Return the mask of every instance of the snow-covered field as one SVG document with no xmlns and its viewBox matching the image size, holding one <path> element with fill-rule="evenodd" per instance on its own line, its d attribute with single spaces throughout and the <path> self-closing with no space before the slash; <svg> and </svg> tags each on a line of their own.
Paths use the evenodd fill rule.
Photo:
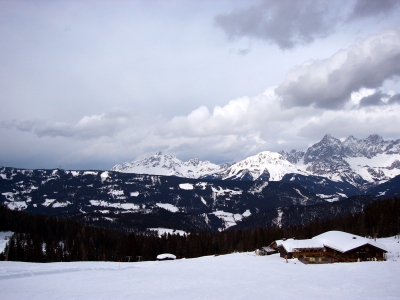
<svg viewBox="0 0 400 300">
<path fill-rule="evenodd" d="M 400 245 L 395 238 L 379 239 L 389 249 L 387 262 L 340 263 L 319 265 L 305 265 L 294 259 L 287 263 L 277 255 L 267 256 L 256 256 L 252 253 L 237 253 L 215 257 L 211 256 L 192 259 L 184 259 L 172 261 L 127 263 L 101 262 L 46 263 L 0 262 L 0 299 L 268 299 L 400 299 Z"/>
</svg>

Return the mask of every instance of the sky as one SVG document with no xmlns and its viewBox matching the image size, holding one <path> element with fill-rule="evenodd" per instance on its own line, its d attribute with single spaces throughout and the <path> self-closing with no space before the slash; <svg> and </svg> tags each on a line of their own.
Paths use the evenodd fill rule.
<svg viewBox="0 0 400 300">
<path fill-rule="evenodd" d="M 24 168 L 109 169 L 116 164 L 148 157 L 159 151 L 177 156 L 181 160 L 196 158 L 217 163 L 238 161 L 262 151 L 305 150 L 328 134 L 343 139 L 351 135 L 362 140 L 374 133 L 391 140 L 400 138 L 400 0 L 303 1 L 289 0 L 213 1 L 203 0 L 100 1 L 0 0 L 0 166 Z"/>
</svg>

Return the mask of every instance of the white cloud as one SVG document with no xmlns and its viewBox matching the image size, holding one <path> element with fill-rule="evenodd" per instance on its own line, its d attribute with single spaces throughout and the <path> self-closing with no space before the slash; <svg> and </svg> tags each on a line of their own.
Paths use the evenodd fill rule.
<svg viewBox="0 0 400 300">
<path fill-rule="evenodd" d="M 360 39 L 353 45 L 345 50 L 340 50 L 329 59 L 310 61 L 292 69 L 287 75 L 285 80 L 276 88 L 276 93 L 283 98 L 283 103 L 286 107 L 297 106 L 308 106 L 313 105 L 320 108 L 337 109 L 342 108 L 350 98 L 352 93 L 358 91 L 362 88 L 375 89 L 381 87 L 386 80 L 397 78 L 400 74 L 400 30 L 386 30 L 379 34 L 370 36 L 364 39 Z"/>
</svg>

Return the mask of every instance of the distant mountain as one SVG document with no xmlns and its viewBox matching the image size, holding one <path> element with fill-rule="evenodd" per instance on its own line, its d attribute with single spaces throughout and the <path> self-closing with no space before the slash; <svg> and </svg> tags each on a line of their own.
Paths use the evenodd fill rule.
<svg viewBox="0 0 400 300">
<path fill-rule="evenodd" d="M 230 164 L 222 164 L 220 165 L 214 164 L 208 161 L 201 161 L 197 159 L 191 159 L 188 161 L 184 162 L 172 155 L 164 154 L 159 152 L 148 158 L 143 159 L 116 165 L 110 170 L 119 172 L 141 174 L 158 175 L 175 176 L 189 178 L 197 178 L 225 170 Z"/>
<path fill-rule="evenodd" d="M 381 137 L 377 135 L 371 135 L 362 141 L 351 136 L 342 142 L 327 133 L 321 141 L 311 146 L 305 152 L 293 150 L 288 153 L 281 151 L 280 153 L 287 159 L 295 163 L 298 168 L 306 172 L 310 175 L 324 177 L 336 182 L 345 182 L 365 191 L 370 187 L 387 181 L 400 174 L 400 140 L 392 141 L 386 141 Z"/>
<path fill-rule="evenodd" d="M 251 181 L 242 181 L 191 179 L 172 176 L 133 174 L 109 171 L 71 171 L 59 169 L 51 170 L 28 170 L 0 167 L 0 202 L 10 208 L 16 210 L 23 210 L 30 213 L 65 216 L 92 223 L 107 223 L 110 227 L 123 224 L 127 228 L 138 228 L 143 231 L 147 228 L 161 227 L 186 230 L 207 230 L 211 231 L 222 230 L 234 225 L 245 217 L 258 212 L 284 206 L 309 205 L 326 202 L 313 193 L 294 183 Z"/>
<path fill-rule="evenodd" d="M 220 172 L 215 173 L 208 176 L 205 178 L 228 180 L 235 180 L 244 181 L 249 180 L 253 181 L 257 180 L 268 181 L 279 181 L 287 174 L 293 173 L 307 175 L 307 173 L 300 170 L 294 165 L 284 158 L 281 154 L 274 152 L 264 151 L 234 164 L 225 170 Z"/>
<path fill-rule="evenodd" d="M 313 218 L 318 217 L 324 218 L 329 216 L 330 207 L 338 207 L 337 214 L 344 212 L 341 207 L 346 203 L 346 195 L 354 195 L 358 190 L 349 183 L 333 182 L 323 177 L 289 174 L 283 175 L 281 181 L 224 180 L 192 179 L 173 176 L 166 176 L 124 173 L 111 171 L 71 171 L 59 169 L 49 170 L 30 170 L 0 167 L 0 203 L 14 210 L 22 210 L 28 213 L 50 215 L 77 220 L 88 224 L 126 231 L 137 230 L 143 231 L 149 228 L 170 228 L 188 232 L 201 230 L 210 231 L 221 231 L 246 221 L 246 226 L 250 226 L 249 220 L 262 220 L 270 224 L 290 224 L 296 220 L 308 220 L 312 217 L 289 215 L 282 220 L 282 213 L 293 207 L 300 207 L 322 205 L 317 209 L 303 210 L 299 208 L 294 210 L 300 213 L 310 211 Z M 368 191 L 375 199 L 399 195 L 400 191 L 400 175 L 385 183 L 376 186 Z M 350 203 L 346 211 L 359 211 L 362 206 Z M 333 202 L 344 199 L 339 206 L 328 206 Z"/>
<path fill-rule="evenodd" d="M 314 217 L 327 216 L 330 208 L 341 207 L 351 197 L 373 197 L 368 199 L 396 197 L 400 194 L 400 140 L 388 141 L 377 135 L 372 135 L 362 141 L 351 136 L 342 141 L 328 134 L 321 141 L 311 146 L 305 151 L 276 152 L 264 151 L 233 164 L 215 164 L 194 159 L 184 162 L 171 155 L 157 153 L 151 157 L 114 166 L 111 171 L 30 170 L 0 167 L 0 202 L 11 209 L 43 214 L 61 216 L 100 226 L 129 230 L 161 227 L 187 231 L 196 230 L 223 230 L 253 220 L 262 220 L 266 224 L 289 224 L 295 224 L 296 219 L 309 217 L 292 214 L 282 220 L 285 211 L 292 210 L 302 214 L 308 212 Z M 346 209 L 358 211 L 363 203 L 357 200 Z M 297 207 L 307 207 L 321 204 L 324 209 L 302 209 Z M 341 202 L 339 206 L 328 206 L 334 202 Z M 346 211 L 339 208 L 338 214 Z"/>
<path fill-rule="evenodd" d="M 160 152 L 151 157 L 114 166 L 111 170 L 119 172 L 175 176 L 189 178 L 198 178 L 243 181 L 279 181 L 291 174 L 311 177 L 307 180 L 301 180 L 309 186 L 311 181 L 320 182 L 319 177 L 326 178 L 332 184 L 338 186 L 338 183 L 350 184 L 355 188 L 344 189 L 342 193 L 338 190 L 332 194 L 325 194 L 326 198 L 336 199 L 362 193 L 374 186 L 383 183 L 400 174 L 400 140 L 392 140 L 386 141 L 378 135 L 371 135 L 365 139 L 357 139 L 351 135 L 343 141 L 326 134 L 321 141 L 311 146 L 305 151 L 292 150 L 288 152 L 283 151 L 277 152 L 264 151 L 233 164 L 214 164 L 208 161 L 203 162 L 193 158 L 185 163 L 171 155 L 164 155 Z"/>
</svg>

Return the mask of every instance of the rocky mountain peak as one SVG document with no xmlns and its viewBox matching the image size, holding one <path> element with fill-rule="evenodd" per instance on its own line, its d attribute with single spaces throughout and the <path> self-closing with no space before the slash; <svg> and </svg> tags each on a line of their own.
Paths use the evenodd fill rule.
<svg viewBox="0 0 400 300">
<path fill-rule="evenodd" d="M 330 134 L 326 134 L 323 139 L 319 142 L 308 148 L 308 149 L 304 156 L 304 163 L 306 164 L 318 160 L 324 160 L 332 158 L 337 158 L 343 154 L 343 148 L 342 144 L 340 140 L 331 136 Z"/>
<path fill-rule="evenodd" d="M 383 142 L 384 141 L 382 137 L 376 134 L 375 134 L 368 136 L 366 140 L 368 142 L 372 144 L 379 144 Z"/>
<path fill-rule="evenodd" d="M 338 139 L 334 137 L 329 134 L 326 134 L 323 138 L 320 143 L 324 144 L 325 145 L 341 145 L 341 141 Z"/>
<path fill-rule="evenodd" d="M 297 164 L 304 156 L 305 152 L 304 151 L 300 151 L 293 149 L 289 152 L 286 152 L 282 150 L 278 152 L 281 155 L 288 161 L 293 164 Z"/>
</svg>

